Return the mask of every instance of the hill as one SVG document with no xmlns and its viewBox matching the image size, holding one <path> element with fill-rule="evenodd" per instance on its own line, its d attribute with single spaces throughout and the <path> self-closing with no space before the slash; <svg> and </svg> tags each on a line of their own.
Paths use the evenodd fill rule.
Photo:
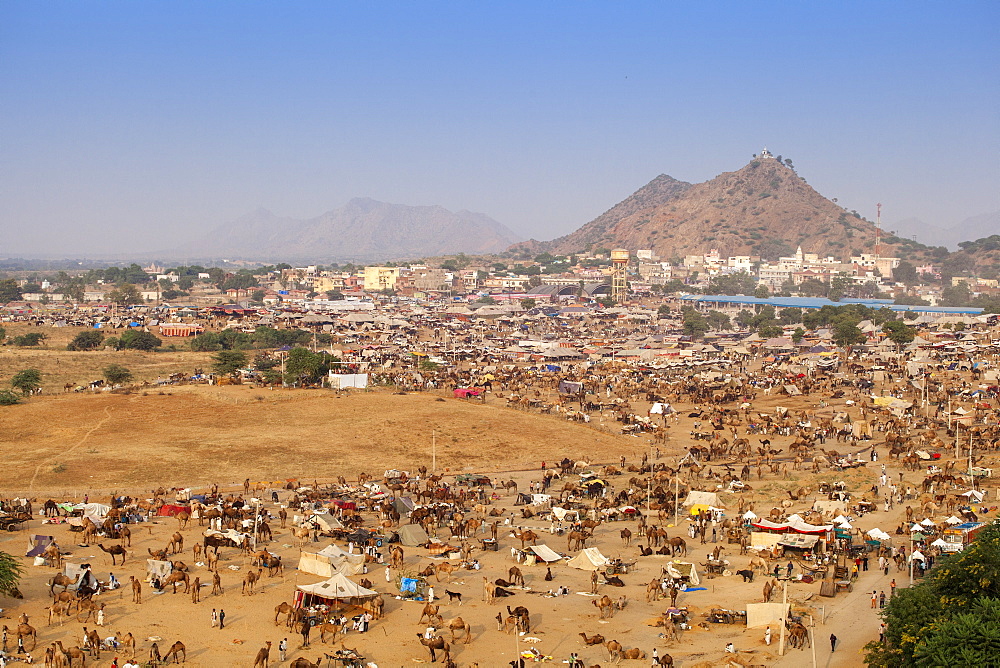
<svg viewBox="0 0 1000 668">
<path fill-rule="evenodd" d="M 601 247 L 612 248 L 651 249 L 664 258 L 703 253 L 715 248 L 723 255 L 758 255 L 768 260 L 790 254 L 800 245 L 807 251 L 840 258 L 874 250 L 875 225 L 819 194 L 789 166 L 772 157 L 756 158 L 737 171 L 724 173 L 711 180 L 694 185 L 661 176 L 598 218 L 569 235 L 546 243 L 536 243 L 533 248 L 559 254 L 575 253 Z M 886 244 L 883 254 L 894 252 L 893 244 Z"/>
<path fill-rule="evenodd" d="M 386 203 L 366 198 L 357 198 L 338 208 L 311 219 L 281 217 L 263 208 L 219 226 L 200 239 L 180 248 L 160 254 L 188 258 L 226 258 L 269 261 L 374 261 L 462 253 L 483 254 L 501 251 L 518 240 L 518 235 L 486 215 L 467 211 L 452 212 L 440 206 L 410 206 Z"/>
</svg>

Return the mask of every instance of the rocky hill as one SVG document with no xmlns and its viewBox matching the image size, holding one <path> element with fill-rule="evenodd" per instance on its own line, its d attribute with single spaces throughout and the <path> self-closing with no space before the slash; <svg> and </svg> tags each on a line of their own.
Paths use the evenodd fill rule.
<svg viewBox="0 0 1000 668">
<path fill-rule="evenodd" d="M 819 194 L 789 166 L 772 157 L 756 158 L 738 171 L 724 173 L 709 181 L 692 185 L 662 175 L 609 211 L 571 234 L 549 242 L 534 243 L 531 247 L 559 254 L 575 253 L 600 247 L 610 248 L 651 249 L 664 258 L 703 253 L 715 248 L 723 255 L 758 255 L 768 260 L 790 254 L 801 244 L 804 251 L 844 258 L 852 254 L 874 251 L 875 225 Z M 896 250 L 888 243 L 882 253 L 887 254 Z"/>
<path fill-rule="evenodd" d="M 197 258 L 222 257 L 247 260 L 328 262 L 333 261 L 376 261 L 434 256 L 458 253 L 485 254 L 501 251 L 518 240 L 518 235 L 486 215 L 466 211 L 452 212 L 440 206 L 410 206 L 385 203 L 358 197 L 342 207 L 306 220 L 278 216 L 265 209 L 260 209 L 216 228 L 202 238 L 166 254 L 176 257 Z"/>
</svg>

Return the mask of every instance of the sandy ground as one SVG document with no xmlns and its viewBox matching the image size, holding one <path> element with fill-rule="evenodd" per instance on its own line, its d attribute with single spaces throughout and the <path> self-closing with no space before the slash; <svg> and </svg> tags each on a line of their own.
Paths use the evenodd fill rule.
<svg viewBox="0 0 1000 668">
<path fill-rule="evenodd" d="M 111 491 L 144 495 L 156 486 L 233 487 L 249 476 L 254 481 L 327 480 L 364 471 L 378 475 L 385 469 L 431 465 L 433 453 L 442 472 L 483 471 L 517 480 L 521 488 L 540 475 L 539 463 L 565 457 L 614 464 L 622 454 L 633 464 L 651 450 L 648 439 L 613 435 L 597 417 L 589 426 L 504 408 L 502 400 L 492 399 L 485 405 L 432 394 L 397 395 L 382 391 L 338 397 L 328 392 L 197 386 L 171 387 L 128 395 L 54 394 L 53 380 L 98 378 L 94 365 L 107 363 L 105 353 L 58 354 L 20 351 L 0 355 L 0 375 L 7 376 L 31 358 L 46 365 L 48 394 L 0 411 L 0 443 L 6 464 L 0 471 L 0 488 L 4 496 L 22 496 L 106 500 Z M 721 625 L 693 629 L 669 647 L 649 624 L 666 605 L 645 602 L 645 588 L 667 557 L 639 557 L 635 544 L 624 549 L 618 535 L 625 522 L 600 525 L 591 544 L 608 556 L 639 561 L 623 589 L 603 587 L 601 593 L 627 596 L 630 603 L 610 620 L 600 620 L 589 596 L 589 573 L 557 565 L 554 582 L 544 582 L 544 567 L 524 568 L 530 592 L 521 592 L 503 602 L 530 608 L 538 649 L 562 662 L 575 650 L 588 665 L 609 665 L 605 650 L 585 647 L 577 633 L 598 633 L 632 647 L 672 654 L 678 666 L 725 665 L 724 645 L 732 641 L 747 665 L 807 666 L 813 662 L 810 648 L 778 656 L 778 633 L 770 647 L 763 645 L 763 630 Z M 275 604 L 291 600 L 295 586 L 321 579 L 295 571 L 299 552 L 288 531 L 278 530 L 269 548 L 290 566 L 283 577 L 264 578 L 257 596 L 242 596 L 239 588 L 248 565 L 236 550 L 223 550 L 223 595 L 193 603 L 183 593 L 153 595 L 146 586 L 143 604 L 132 604 L 130 593 L 105 593 L 98 598 L 107 604 L 106 636 L 115 631 L 132 632 L 139 642 L 139 657 L 148 657 L 149 637 L 161 637 L 161 648 L 180 638 L 187 646 L 190 666 L 252 666 L 254 655 L 267 639 L 276 644 L 287 632 L 273 624 Z M 819 598 L 819 583 L 789 585 L 788 599 L 816 618 L 816 666 L 862 666 L 862 645 L 877 637 L 879 617 L 870 607 L 870 590 L 887 591 L 890 578 L 905 587 L 907 576 L 892 569 L 888 578 L 875 570 L 862 574 L 853 594 Z M 464 593 L 463 607 L 443 602 L 445 620 L 459 614 L 473 625 L 473 641 L 458 645 L 453 655 L 458 665 L 507 666 L 522 640 L 497 631 L 495 615 L 504 608 L 481 601 L 481 576 L 506 576 L 513 539 L 501 534 L 500 552 L 475 552 L 485 569 L 435 587 Z M 90 561 L 102 579 L 112 570 L 120 581 L 145 575 L 146 548 L 161 549 L 178 523 L 164 518 L 135 530 L 127 565 L 113 569 L 97 547 L 79 547 L 65 525 L 42 526 L 36 519 L 27 530 L 0 534 L 0 550 L 22 557 L 30 533 L 52 534 L 73 553 L 70 562 Z M 387 597 L 386 617 L 365 634 L 349 634 L 345 642 L 381 666 L 408 666 L 429 660 L 416 638 L 420 605 Z M 31 566 L 25 558 L 24 601 L 2 599 L 8 626 L 24 611 L 39 631 L 38 658 L 51 640 L 80 645 L 83 623 L 74 620 L 47 626 L 46 609 L 49 599 L 45 582 L 54 569 Z M 812 506 L 817 481 L 846 481 L 853 493 L 868 489 L 880 472 L 879 466 L 852 472 L 794 473 L 787 480 L 764 477 L 746 496 L 763 515 L 792 488 L 811 484 L 814 493 L 791 506 L 794 512 Z M 750 584 L 731 576 L 704 579 L 707 590 L 682 594 L 678 603 L 691 608 L 696 623 L 712 607 L 738 608 L 761 599 L 761 578 Z M 159 353 L 134 358 L 146 379 L 175 366 L 190 371 L 192 354 Z M 692 420 L 684 417 L 662 451 L 662 461 L 673 466 L 689 441 Z M 904 516 L 899 506 L 887 514 L 880 510 L 856 522 L 863 531 L 876 526 L 891 532 Z M 810 398 L 760 397 L 754 408 L 765 413 L 780 404 L 795 410 L 812 407 Z M 422 548 L 408 548 L 406 569 L 417 570 L 431 563 Z M 689 541 L 689 560 L 701 564 L 712 546 Z M 226 609 L 227 629 L 219 631 L 209 625 L 212 607 Z M 735 546 L 726 546 L 732 572 L 748 565 Z M 289 653 L 314 660 L 326 650 L 315 638 L 312 649 Z M 190 548 L 202 529 L 187 528 L 185 562 L 192 563 Z M 388 591 L 381 566 L 368 575 L 380 591 Z M 551 599 L 542 594 L 562 584 L 575 593 Z M 544 542 L 565 553 L 565 538 L 545 534 Z M 192 565 L 192 574 L 209 583 L 207 569 Z M 786 448 L 790 438 L 770 437 L 776 447 Z M 836 652 L 830 653 L 829 634 L 841 639 Z M 627 475 L 611 480 L 618 489 L 627 485 Z M 920 472 L 905 474 L 910 484 L 922 479 Z M 97 666 L 108 666 L 113 655 L 103 654 Z M 498 505 L 511 509 L 514 500 L 507 495 Z M 547 530 L 548 523 L 516 522 Z M 648 660 L 622 663 L 648 666 Z"/>
</svg>

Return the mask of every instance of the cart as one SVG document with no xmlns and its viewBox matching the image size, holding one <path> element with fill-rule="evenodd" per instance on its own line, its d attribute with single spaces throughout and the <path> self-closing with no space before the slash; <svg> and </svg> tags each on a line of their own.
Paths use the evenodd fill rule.
<svg viewBox="0 0 1000 668">
<path fill-rule="evenodd" d="M 7 515 L 5 516 L 0 516 L 0 530 L 6 530 L 11 532 L 16 531 L 22 528 L 20 525 L 25 522 L 27 522 L 30 518 L 26 516 L 12 515 Z"/>
</svg>

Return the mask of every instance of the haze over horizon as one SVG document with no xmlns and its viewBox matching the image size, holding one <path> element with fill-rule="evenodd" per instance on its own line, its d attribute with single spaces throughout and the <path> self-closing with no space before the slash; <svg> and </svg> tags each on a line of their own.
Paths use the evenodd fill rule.
<svg viewBox="0 0 1000 668">
<path fill-rule="evenodd" d="M 661 173 L 695 183 L 739 168 L 764 147 L 793 160 L 798 172 L 822 194 L 874 220 L 876 202 L 882 202 L 884 227 L 913 218 L 945 229 L 971 216 L 1000 210 L 1000 64 L 995 56 L 1000 5 L 984 1 L 929 5 L 898 2 L 779 5 L 651 3 L 507 3 L 489 6 L 461 3 L 297 4 L 160 2 L 45 5 L 13 1 L 0 8 L 0 257 L 153 252 L 174 247 L 260 207 L 293 218 L 313 218 L 358 197 L 484 213 L 524 236 L 547 240 L 571 232 Z"/>
</svg>

